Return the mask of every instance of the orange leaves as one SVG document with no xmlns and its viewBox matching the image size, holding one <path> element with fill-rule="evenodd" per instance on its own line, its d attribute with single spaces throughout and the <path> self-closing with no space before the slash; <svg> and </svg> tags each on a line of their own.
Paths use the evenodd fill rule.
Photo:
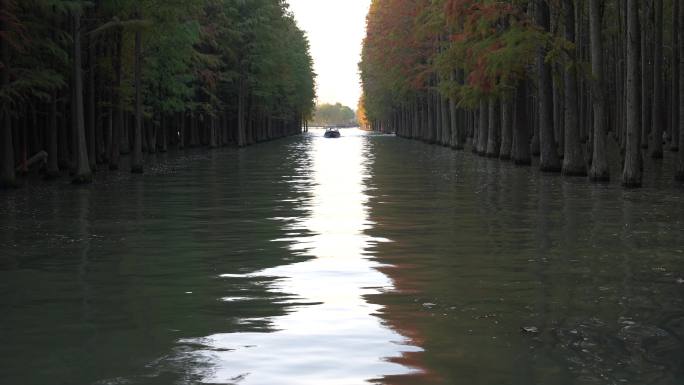
<svg viewBox="0 0 684 385">
<path fill-rule="evenodd" d="M 414 88 L 418 76 L 416 71 L 421 62 L 425 61 L 426 52 L 425 43 L 422 39 L 417 38 L 418 32 L 416 28 L 421 26 L 415 22 L 429 3 L 423 0 L 374 0 L 367 21 L 367 36 L 364 43 L 364 61 L 367 65 L 366 72 L 373 72 L 376 78 L 382 78 L 382 81 L 397 89 Z"/>
<path fill-rule="evenodd" d="M 387 108 L 386 104 L 401 103 L 430 87 L 468 104 L 483 96 L 504 92 L 514 80 L 522 76 L 534 57 L 534 52 L 542 40 L 541 33 L 530 21 L 525 11 L 518 6 L 524 2 L 497 0 L 374 0 L 368 19 L 368 29 L 361 66 L 364 89 L 369 99 L 368 106 L 371 114 L 380 113 L 376 108 Z M 457 80 L 455 73 L 462 74 Z"/>
</svg>

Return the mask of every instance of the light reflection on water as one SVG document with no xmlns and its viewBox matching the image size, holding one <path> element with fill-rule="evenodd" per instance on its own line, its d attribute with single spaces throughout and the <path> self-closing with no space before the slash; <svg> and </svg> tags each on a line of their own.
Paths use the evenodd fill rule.
<svg viewBox="0 0 684 385">
<path fill-rule="evenodd" d="M 392 289 L 392 281 L 378 270 L 380 264 L 369 259 L 369 249 L 379 242 L 390 242 L 386 239 L 365 235 L 374 225 L 369 221 L 367 181 L 371 160 L 365 134 L 356 130 L 348 130 L 341 139 L 323 139 L 319 130 L 313 130 L 309 145 L 313 163 L 312 170 L 302 169 L 300 178 L 310 178 L 313 186 L 309 201 L 303 203 L 308 212 L 297 218 L 272 218 L 282 222 L 285 228 L 299 234 L 296 230 L 306 230 L 306 235 L 275 239 L 271 241 L 288 243 L 288 249 L 310 258 L 303 262 L 269 268 L 243 276 L 227 273 L 221 279 L 257 278 L 273 279 L 268 289 L 275 293 L 287 293 L 286 301 L 293 305 L 286 314 L 266 319 L 272 332 L 237 332 L 211 335 L 203 338 L 181 340 L 187 344 L 198 344 L 208 348 L 190 353 L 204 363 L 200 376 L 202 383 L 238 382 L 242 384 L 358 384 L 392 375 L 406 375 L 418 371 L 393 362 L 404 353 L 420 351 L 405 338 L 385 325 L 376 315 L 383 307 L 367 302 L 363 297 Z M 231 302 L 250 299 L 234 297 L 222 299 Z"/>
</svg>

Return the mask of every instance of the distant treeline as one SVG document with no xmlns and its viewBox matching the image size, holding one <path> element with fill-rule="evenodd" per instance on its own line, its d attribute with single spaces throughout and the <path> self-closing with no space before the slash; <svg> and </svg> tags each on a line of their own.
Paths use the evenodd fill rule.
<svg viewBox="0 0 684 385">
<path fill-rule="evenodd" d="M 684 5 L 681 0 L 499 0 L 372 0 L 361 68 L 368 125 L 377 130 L 396 131 L 398 135 L 462 149 L 471 142 L 473 151 L 483 156 L 511 159 L 518 164 L 531 164 L 532 156 L 539 156 L 540 170 L 588 177 L 595 182 L 610 179 L 607 154 L 611 145 L 622 154 L 622 184 L 631 188 L 642 185 L 643 157 L 662 158 L 665 150 L 679 151 L 676 174 L 678 179 L 684 180 L 684 80 L 681 74 L 684 69 Z"/>
<path fill-rule="evenodd" d="M 119 169 L 121 154 L 131 154 L 131 172 L 143 172 L 143 154 L 167 150 L 170 145 L 179 148 L 201 146 L 212 148 L 230 144 L 242 146 L 300 132 L 303 122 L 310 118 L 314 107 L 314 76 L 307 38 L 297 26 L 285 0 L 0 0 L 0 187 L 16 186 L 16 175 L 28 172 L 33 163 L 44 162 L 46 175 L 53 178 L 69 172 L 75 182 L 88 183 L 97 168 Z"/>
<path fill-rule="evenodd" d="M 315 112 L 313 117 L 313 121 L 308 124 L 311 126 L 317 126 L 321 127 L 334 126 L 352 126 L 357 124 L 356 119 L 356 114 L 350 107 L 344 106 L 340 103 L 333 104 L 321 104 L 316 106 Z"/>
</svg>

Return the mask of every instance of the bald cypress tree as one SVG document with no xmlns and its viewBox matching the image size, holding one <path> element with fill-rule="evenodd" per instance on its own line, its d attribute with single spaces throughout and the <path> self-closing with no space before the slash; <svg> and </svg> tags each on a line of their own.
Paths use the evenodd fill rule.
<svg viewBox="0 0 684 385">
<path fill-rule="evenodd" d="M 10 114 L 10 100 L 5 96 L 0 102 L 0 149 L 2 153 L 0 156 L 0 188 L 12 187 L 16 185 L 16 180 L 14 166 L 14 157 L 12 131 L 12 120 Z M 1 89 L 5 90 L 9 85 L 9 46 L 7 41 L 8 31 L 8 24 L 6 18 L 9 13 L 8 0 L 0 0 L 0 31 L 2 31 L 2 35 L 0 35 L 0 60 L 2 63 L 0 70 L 0 83 Z"/>
<path fill-rule="evenodd" d="M 680 69 L 679 85 L 680 99 L 678 108 L 679 112 L 679 141 L 678 164 L 676 175 L 677 179 L 684 182 L 684 20 L 684 5 L 679 5 L 679 17 L 678 30 L 680 38 L 678 42 L 679 56 L 679 71 Z"/>
<path fill-rule="evenodd" d="M 590 27 L 591 53 L 592 84 L 593 116 L 593 139 L 592 146 L 593 150 L 592 163 L 589 176 L 592 181 L 608 181 L 610 177 L 607 160 L 606 145 L 605 104 L 605 94 L 603 78 L 603 57 L 604 53 L 602 39 L 602 11 L 599 0 L 589 0 Z"/>
<path fill-rule="evenodd" d="M 673 0 L 672 19 L 672 93 L 671 104 L 672 134 L 671 151 L 679 151 L 679 136 L 680 114 L 679 107 L 681 103 L 681 93 L 679 89 L 679 82 L 682 75 L 679 64 L 682 53 L 680 49 L 680 39 L 684 38 L 680 33 L 680 24 L 684 23 L 684 20 L 681 21 L 680 8 L 684 7 L 679 0 Z"/>
<path fill-rule="evenodd" d="M 626 94 L 626 132 L 625 155 L 622 183 L 625 187 L 640 187 L 642 183 L 642 164 L 640 143 L 641 137 L 641 83 L 639 67 L 640 55 L 639 0 L 628 0 L 627 8 L 627 59 Z"/>
<path fill-rule="evenodd" d="M 577 74 L 575 62 L 576 60 L 576 54 L 574 50 L 567 50 L 567 56 L 568 64 L 564 72 L 564 103 L 565 107 L 564 122 L 564 133 L 565 137 L 564 144 L 563 174 L 571 176 L 586 176 L 587 172 L 582 149 L 580 142 L 579 121 L 578 90 Z M 575 44 L 575 9 L 573 0 L 563 0 L 564 25 L 565 37 L 568 42 Z"/>
<path fill-rule="evenodd" d="M 134 63 L 134 86 L 135 90 L 134 109 L 134 125 L 133 144 L 131 166 L 131 173 L 143 173 L 142 140 L 143 142 L 142 131 L 143 127 L 142 106 L 142 33 L 140 29 L 136 29 L 135 34 Z"/>
<path fill-rule="evenodd" d="M 489 103 L 488 116 L 488 137 L 486 149 L 486 156 L 494 158 L 499 156 L 500 146 L 501 118 L 500 101 L 494 98 L 492 98 Z"/>
<path fill-rule="evenodd" d="M 537 52 L 537 70 L 539 94 L 538 104 L 539 110 L 538 116 L 539 124 L 540 156 L 540 170 L 548 172 L 561 172 L 561 164 L 556 145 L 554 130 L 553 109 L 553 84 L 551 66 L 546 62 L 547 48 L 542 45 Z M 536 20 L 539 27 L 546 32 L 550 32 L 550 15 L 549 6 L 546 0 L 537 0 L 536 7 Z"/>
<path fill-rule="evenodd" d="M 654 5 L 655 25 L 654 23 L 655 34 L 653 54 L 653 80 L 652 119 L 649 149 L 650 156 L 655 159 L 659 159 L 663 158 L 663 137 L 664 128 L 663 99 L 663 43 L 663 0 L 654 0 Z"/>
<path fill-rule="evenodd" d="M 74 150 L 75 168 L 75 175 L 72 181 L 77 184 L 89 183 L 92 182 L 92 172 L 90 168 L 86 140 L 84 114 L 83 91 L 82 51 L 81 42 L 82 31 L 81 26 L 81 9 L 75 9 L 72 11 L 73 33 L 73 45 L 72 66 L 73 70 L 72 87 L 72 111 L 74 114 L 72 117 L 72 128 L 73 142 L 75 146 Z"/>
</svg>

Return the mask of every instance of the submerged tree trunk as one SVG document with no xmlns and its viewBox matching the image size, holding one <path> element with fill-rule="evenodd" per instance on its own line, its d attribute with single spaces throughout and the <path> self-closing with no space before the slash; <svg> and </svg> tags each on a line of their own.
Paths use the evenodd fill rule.
<svg viewBox="0 0 684 385">
<path fill-rule="evenodd" d="M 516 91 L 514 99 L 513 120 L 513 128 L 512 159 L 516 165 L 531 165 L 531 150 L 528 115 L 528 100 L 527 84 L 523 81 L 519 81 L 516 87 Z"/>
<path fill-rule="evenodd" d="M 507 160 L 511 159 L 512 141 L 512 114 L 511 101 L 507 99 L 502 99 L 501 104 L 501 145 L 499 153 L 500 160 Z"/>
<path fill-rule="evenodd" d="M 531 146 L 531 154 L 536 157 L 540 156 L 540 139 L 539 128 L 540 128 L 538 116 L 539 116 L 539 105 L 538 101 L 540 96 L 539 95 L 539 89 L 537 88 L 533 98 L 534 103 L 532 103 L 529 107 L 528 115 L 535 117 L 530 120 L 532 130 L 532 134 L 530 146 Z"/>
<path fill-rule="evenodd" d="M 158 134 L 158 143 L 160 152 L 164 153 L 168 151 L 168 146 L 169 136 L 168 134 L 169 130 L 167 126 L 167 121 L 163 113 L 160 117 L 160 131 Z"/>
<path fill-rule="evenodd" d="M 141 71 L 142 41 L 142 34 L 140 30 L 135 31 L 135 65 L 134 74 L 135 98 L 135 115 L 134 138 L 131 162 L 131 173 L 143 173 L 142 139 L 142 120 Z"/>
<path fill-rule="evenodd" d="M 451 118 L 449 102 L 445 96 L 441 95 L 440 97 L 441 103 L 442 119 L 441 117 L 442 132 L 442 136 L 441 141 L 444 146 L 451 146 L 451 129 L 450 116 Z"/>
<path fill-rule="evenodd" d="M 47 128 L 48 132 L 47 134 L 48 138 L 48 160 L 46 174 L 47 178 L 54 178 L 59 175 L 58 152 L 58 135 L 57 112 L 57 97 L 56 93 L 52 93 L 52 99 L 49 103 L 48 120 Z"/>
<path fill-rule="evenodd" d="M 599 3 L 599 0 L 590 0 L 590 25 L 591 47 L 591 65 L 594 84 L 592 90 L 594 119 L 593 124 L 593 148 L 592 163 L 589 176 L 592 181 L 609 181 L 609 171 L 607 162 L 606 145 L 605 120 L 605 102 L 603 86 L 603 47 L 601 39 L 601 30 L 602 26 Z"/>
<path fill-rule="evenodd" d="M 625 156 L 622 180 L 623 187 L 640 187 L 642 183 L 642 164 L 640 143 L 641 137 L 641 129 L 640 114 L 641 103 L 640 99 L 641 93 L 640 86 L 641 82 L 639 70 L 640 52 L 640 42 L 639 9 L 638 0 L 628 0 L 627 21 L 627 63 L 626 86 L 626 133 Z"/>
<path fill-rule="evenodd" d="M 565 114 L 564 118 L 565 122 L 564 127 L 564 154 L 562 171 L 563 175 L 570 176 L 586 176 L 587 173 L 585 161 L 580 141 L 577 73 L 575 64 L 576 56 L 574 51 L 569 54 L 570 67 L 565 69 L 564 74 L 564 94 Z M 565 39 L 572 43 L 575 43 L 575 12 L 573 0 L 563 0 L 563 8 L 565 15 Z"/>
<path fill-rule="evenodd" d="M 499 157 L 500 143 L 501 121 L 500 102 L 495 99 L 489 101 L 488 136 L 486 151 L 486 157 Z"/>
<path fill-rule="evenodd" d="M 244 147 L 246 144 L 246 106 L 246 88 L 244 79 L 241 77 L 239 81 L 238 100 L 238 122 L 237 126 L 238 132 L 237 139 L 237 143 L 239 147 Z"/>
<path fill-rule="evenodd" d="M 179 117 L 178 122 L 180 126 L 178 130 L 178 138 L 177 149 L 181 150 L 185 148 L 186 132 L 186 128 L 187 124 L 186 119 L 186 112 L 184 111 L 185 112 L 180 112 L 178 113 Z"/>
<path fill-rule="evenodd" d="M 158 127 L 153 119 L 146 124 L 143 122 L 144 133 L 145 133 L 143 144 L 147 143 L 143 149 L 143 153 L 146 147 L 147 152 L 151 154 L 156 153 L 156 139 L 158 132 Z"/>
<path fill-rule="evenodd" d="M 462 150 L 464 146 L 463 145 L 461 132 L 463 129 L 458 118 L 458 111 L 456 103 L 453 99 L 450 99 L 449 102 L 450 120 L 451 128 L 451 147 L 457 150 Z"/>
<path fill-rule="evenodd" d="M 87 150 L 85 130 L 83 94 L 82 67 L 82 63 L 80 11 L 74 11 L 73 16 L 74 27 L 73 44 L 73 86 L 74 88 L 72 93 L 73 97 L 72 102 L 76 105 L 73 109 L 74 115 L 72 118 L 73 130 L 75 149 L 74 147 L 75 172 L 73 183 L 79 184 L 92 182 L 92 177 Z"/>
<path fill-rule="evenodd" d="M 213 116 L 209 116 L 209 148 L 213 149 L 218 147 L 217 135 L 216 122 L 216 118 Z"/>
<path fill-rule="evenodd" d="M 488 133 L 489 129 L 488 124 L 489 109 L 489 105 L 490 101 L 480 100 L 479 115 L 478 133 L 477 144 L 477 148 L 476 152 L 480 155 L 485 155 L 486 151 L 486 147 L 488 142 Z"/>
<path fill-rule="evenodd" d="M 553 84 L 551 67 L 546 61 L 547 48 L 540 47 L 537 54 L 537 70 L 539 86 L 539 101 L 538 99 L 539 112 L 538 116 L 539 120 L 540 162 L 540 170 L 548 172 L 561 172 L 561 165 L 554 136 L 553 97 Z M 536 13 L 537 23 L 544 31 L 550 31 L 550 17 L 548 3 L 544 0 L 538 0 Z"/>
</svg>

